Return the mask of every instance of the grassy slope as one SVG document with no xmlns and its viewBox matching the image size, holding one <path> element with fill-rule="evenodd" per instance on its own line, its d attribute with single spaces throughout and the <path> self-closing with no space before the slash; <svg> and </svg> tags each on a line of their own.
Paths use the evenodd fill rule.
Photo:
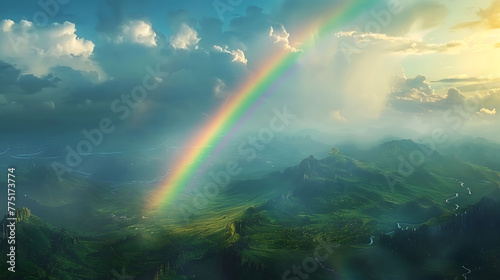
<svg viewBox="0 0 500 280">
<path fill-rule="evenodd" d="M 332 243 L 350 244 L 358 247 L 369 242 L 369 236 L 380 230 L 391 231 L 399 221 L 404 226 L 411 224 L 422 224 L 435 217 L 454 212 L 456 202 L 464 209 L 475 203 L 482 197 L 492 192 L 498 185 L 498 174 L 486 168 L 462 162 L 455 159 L 439 156 L 418 167 L 412 175 L 397 183 L 394 189 L 390 188 L 382 174 L 396 171 L 387 164 L 361 162 L 342 156 L 343 161 L 351 162 L 356 166 L 344 171 L 336 162 L 310 160 L 310 164 L 316 164 L 316 168 L 308 178 L 297 181 L 290 177 L 296 176 L 300 166 L 288 174 L 234 184 L 217 198 L 187 225 L 179 225 L 177 233 L 197 235 L 204 239 L 225 240 L 223 246 L 235 248 L 243 262 L 250 262 L 254 265 L 258 266 L 264 263 L 276 263 L 283 259 L 304 258 L 317 245 L 320 238 Z M 258 190 L 248 186 L 261 186 L 266 189 L 266 184 L 273 184 L 282 188 L 273 188 L 274 192 L 268 192 L 264 195 L 252 197 Z M 249 208 L 262 217 L 255 223 L 246 222 Z M 470 186 L 473 191 L 471 196 L 456 180 L 447 176 L 455 176 Z M 451 204 L 444 202 L 458 192 L 462 195 Z M 335 165 L 338 172 L 321 172 L 322 169 L 328 170 Z M 484 179 L 492 183 L 482 182 Z"/>
<path fill-rule="evenodd" d="M 163 278 L 182 279 L 181 274 L 196 279 L 207 279 L 207 274 L 217 279 L 227 257 L 236 258 L 235 275 L 246 275 L 247 279 L 269 275 L 277 277 L 292 264 L 302 261 L 305 256 L 311 255 L 322 240 L 332 244 L 343 244 L 356 250 L 360 254 L 377 254 L 363 245 L 370 242 L 369 237 L 382 230 L 391 232 L 397 223 L 422 224 L 439 215 L 454 213 L 455 202 L 465 209 L 499 186 L 499 174 L 486 168 L 463 162 L 452 157 L 444 157 L 436 153 L 391 189 L 383 174 L 397 174 L 398 155 L 406 156 L 416 147 L 411 142 L 404 142 L 403 146 L 393 143 L 371 151 L 357 160 L 340 154 L 323 160 L 307 159 L 297 166 L 259 179 L 234 182 L 218 195 L 203 209 L 186 222 L 173 207 L 165 210 L 169 215 L 149 215 L 142 217 L 143 194 L 141 188 L 123 188 L 110 196 L 109 186 L 90 184 L 73 177 L 61 182 L 52 177 L 34 182 L 24 181 L 25 185 L 36 185 L 37 189 L 30 190 L 30 198 L 40 209 L 40 213 L 58 228 L 65 225 L 72 234 L 81 237 L 78 246 L 70 249 L 76 256 L 60 254 L 63 264 L 62 273 L 73 279 L 82 279 L 89 270 L 100 277 L 111 276 L 110 270 L 125 267 L 130 274 L 151 277 L 162 267 Z M 341 265 L 343 261 L 354 257 L 352 251 L 337 248 L 337 259 L 329 261 L 331 265 Z M 53 235 L 59 229 L 38 224 L 46 232 L 42 236 Z M 472 190 L 471 196 L 454 178 L 466 183 Z M 319 279 L 328 278 L 328 271 L 322 270 L 316 275 Z M 458 192 L 460 196 L 451 203 L 444 202 Z M 51 246 L 41 246 L 41 253 L 52 250 Z M 83 270 L 82 275 L 72 273 L 77 269 Z M 31 175 L 23 178 L 37 178 Z"/>
</svg>

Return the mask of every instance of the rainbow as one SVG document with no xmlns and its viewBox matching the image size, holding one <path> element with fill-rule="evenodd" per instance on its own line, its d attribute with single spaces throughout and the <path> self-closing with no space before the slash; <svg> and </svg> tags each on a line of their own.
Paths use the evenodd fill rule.
<svg viewBox="0 0 500 280">
<path fill-rule="evenodd" d="M 191 148 L 179 156 L 174 162 L 174 168 L 157 189 L 152 192 L 147 203 L 147 210 L 155 210 L 171 202 L 189 183 L 193 175 L 200 167 L 213 150 L 220 146 L 223 140 L 218 136 L 228 133 L 270 87 L 291 68 L 302 54 L 313 48 L 318 41 L 325 38 L 341 25 L 347 23 L 369 7 L 381 2 L 373 0 L 346 0 L 339 3 L 319 20 L 303 31 L 299 38 L 301 52 L 293 52 L 289 50 L 284 50 L 280 53 L 276 54 L 264 65 L 239 87 L 235 94 L 217 111 L 215 116 L 198 132 L 186 146 Z"/>
</svg>

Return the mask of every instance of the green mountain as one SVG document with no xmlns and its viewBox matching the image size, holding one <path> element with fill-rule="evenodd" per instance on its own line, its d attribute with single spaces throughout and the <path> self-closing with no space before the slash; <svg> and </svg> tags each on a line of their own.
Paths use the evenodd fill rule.
<svg viewBox="0 0 500 280">
<path fill-rule="evenodd" d="M 496 171 L 500 171 L 500 144 L 492 143 L 483 138 L 476 138 L 474 139 L 464 139 L 456 142 L 446 147 L 441 148 L 442 153 L 448 155 L 452 155 L 461 160 L 464 161 L 479 165 L 484 166 Z"/>
<path fill-rule="evenodd" d="M 3 269 L 0 276 L 7 279 L 109 279 L 125 272 L 139 279 L 297 279 L 307 276 L 314 279 L 329 279 L 337 277 L 344 279 L 449 279 L 464 274 L 461 261 L 470 259 L 445 260 L 451 245 L 439 246 L 442 235 L 432 234 L 419 241 L 423 249 L 433 245 L 433 253 L 427 256 L 419 249 L 418 258 L 400 258 L 401 254 L 411 256 L 411 250 L 404 251 L 405 243 L 400 242 L 401 237 L 426 227 L 435 231 L 475 208 L 484 197 L 497 195 L 499 191 L 500 173 L 487 167 L 462 160 L 455 155 L 441 153 L 409 140 L 399 140 L 385 143 L 365 151 L 351 149 L 347 155 L 335 148 L 324 150 L 325 158 L 307 157 L 294 166 L 267 174 L 261 178 L 234 180 L 216 195 L 206 199 L 206 205 L 200 209 L 175 204 L 159 212 L 145 213 L 141 210 L 145 190 L 137 187 L 121 188 L 110 195 L 110 186 L 70 177 L 61 182 L 47 174 L 43 167 L 29 170 L 39 175 L 24 176 L 26 186 L 34 186 L 24 201 L 35 215 L 19 223 L 18 244 L 39 244 L 19 258 L 19 272 L 14 277 Z M 489 237 L 483 247 L 490 246 L 489 257 L 498 253 L 498 241 Z M 486 261 L 488 269 L 493 269 L 495 262 Z M 6 250 L 8 246 L 4 239 L 0 245 Z M 467 279 L 475 279 L 472 272 Z M 431 260 L 440 260 L 431 265 Z"/>
</svg>

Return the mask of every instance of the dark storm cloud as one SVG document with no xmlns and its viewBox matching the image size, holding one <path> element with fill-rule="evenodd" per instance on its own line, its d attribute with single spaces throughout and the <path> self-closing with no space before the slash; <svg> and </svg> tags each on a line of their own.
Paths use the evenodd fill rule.
<svg viewBox="0 0 500 280">
<path fill-rule="evenodd" d="M 199 30 L 200 40 L 199 44 L 204 48 L 209 48 L 216 44 L 220 43 L 222 35 L 223 22 L 217 19 L 213 18 L 205 18 L 200 20 L 199 25 Z"/>
<path fill-rule="evenodd" d="M 39 78 L 31 74 L 22 75 L 20 70 L 19 70 L 12 65 L 4 62 L 0 60 L 0 94 L 14 94 L 18 93 L 25 94 L 32 94 L 37 93 L 44 88 L 55 88 L 60 79 L 51 74 Z"/>
<path fill-rule="evenodd" d="M 98 11 L 97 20 L 93 26 L 98 33 L 109 40 L 92 40 L 96 44 L 91 57 L 107 76 L 105 80 L 98 81 L 93 72 L 78 71 L 67 67 L 55 67 L 50 70 L 52 74 L 37 81 L 35 76 L 27 76 L 22 78 L 24 90 L 50 86 L 46 81 L 52 81 L 56 85 L 55 77 L 60 80 L 50 96 L 40 99 L 47 104 L 53 104 L 55 112 L 64 112 L 66 122 L 74 118 L 76 122 L 92 122 L 93 118 L 109 113 L 110 104 L 124 94 L 130 93 L 131 89 L 139 83 L 146 74 L 146 66 L 154 68 L 159 64 L 163 72 L 169 73 L 157 89 L 148 93 L 147 102 L 154 102 L 159 109 L 151 113 L 161 119 L 177 119 L 181 121 L 192 118 L 196 118 L 201 114 L 210 114 L 237 90 L 237 86 L 253 71 L 267 59 L 262 55 L 277 50 L 282 51 L 283 46 L 275 43 L 275 38 L 269 38 L 270 26 L 276 26 L 275 31 L 286 33 L 287 25 L 281 25 L 280 17 L 292 19 L 294 13 L 306 15 L 300 23 L 313 19 L 318 13 L 323 12 L 325 1 L 318 3 L 306 3 L 299 1 L 292 1 L 282 6 L 283 12 L 278 16 L 265 13 L 262 8 L 245 4 L 237 9 L 247 9 L 242 16 L 233 17 L 227 24 L 226 30 L 222 30 L 225 23 L 216 18 L 216 12 L 209 10 L 214 14 L 212 18 L 206 16 L 198 19 L 190 12 L 170 6 L 164 11 L 163 25 L 157 21 L 149 22 L 147 17 L 141 16 L 139 11 L 131 13 L 134 1 L 109 0 L 92 6 Z M 157 46 L 150 47 L 124 40 L 116 40 L 122 35 L 123 27 L 132 20 L 143 20 L 152 26 L 157 36 Z M 197 46 L 193 46 L 188 49 L 175 49 L 167 42 L 184 24 L 195 30 L 199 39 Z M 243 53 L 248 60 L 248 65 L 235 59 L 233 51 Z M 34 110 L 39 112 L 43 109 L 26 105 L 23 110 Z M 157 30 L 165 31 L 169 36 L 164 35 Z M 328 7 L 336 3 L 330 1 Z M 87 111 L 88 117 L 83 117 Z M 292 15 L 286 17 L 287 12 Z"/>
<path fill-rule="evenodd" d="M 99 32 L 107 33 L 112 33 L 114 34 L 119 32 L 120 26 L 124 23 L 126 18 L 123 6 L 124 1 L 120 0 L 107 0 L 106 2 L 110 10 L 106 12 L 102 11 L 98 12 L 98 23 L 95 29 Z"/>
<path fill-rule="evenodd" d="M 138 5 L 131 1 L 112 0 L 93 6 L 98 12 L 97 22 L 85 25 L 87 31 L 91 28 L 99 33 L 101 39 L 91 39 L 95 44 L 91 58 L 106 74 L 104 79 L 99 80 L 94 72 L 79 71 L 66 67 L 54 67 L 47 79 L 56 77 L 60 80 L 52 91 L 52 95 L 40 99 L 46 108 L 27 105 L 18 110 L 38 112 L 51 108 L 51 114 L 40 114 L 40 118 L 55 119 L 60 126 L 90 126 L 103 117 L 113 113 L 110 109 L 111 104 L 141 83 L 148 67 L 154 68 L 158 65 L 169 77 L 163 77 L 159 87 L 147 93 L 147 97 L 137 109 L 146 108 L 140 113 L 147 121 L 146 125 L 167 125 L 196 124 L 208 117 L 237 91 L 239 85 L 253 72 L 268 61 L 270 56 L 292 46 L 269 35 L 272 27 L 280 38 L 294 37 L 291 29 L 300 29 L 316 20 L 318 14 L 324 14 L 326 9 L 335 9 L 342 1 L 320 1 L 312 2 L 292 0 L 285 1 L 281 7 L 273 11 L 254 6 L 247 3 L 237 8 L 246 12 L 222 22 L 212 10 L 213 17 L 205 15 L 201 17 L 185 10 L 170 6 L 163 13 L 161 22 L 158 15 L 150 19 L 142 15 Z M 124 27 L 131 27 L 131 21 L 143 21 L 152 27 L 156 35 L 156 46 L 146 45 L 123 33 Z M 321 92 L 318 104 L 326 107 L 325 112 L 340 109 L 342 97 L 330 97 L 336 89 L 319 89 L 307 88 L 307 92 Z M 187 25 L 194 38 L 188 48 L 176 48 L 170 43 Z M 426 85 L 417 79 L 406 81 L 404 87 L 417 89 L 425 95 L 431 95 Z M 33 91 L 36 87 L 47 86 L 40 81 L 36 84 L 34 76 L 25 76 L 22 81 L 30 84 Z M 296 83 L 290 82 L 290 91 L 296 92 Z M 338 74 L 344 73 L 345 67 L 339 67 Z M 138 10 L 131 9 L 135 4 Z M 306 102 L 311 99 L 308 94 Z"/>
<path fill-rule="evenodd" d="M 10 85 L 14 84 L 17 79 L 20 75 L 20 70 L 17 69 L 10 64 L 0 61 L 0 84 L 3 85 Z"/>
<path fill-rule="evenodd" d="M 60 81 L 60 79 L 51 74 L 45 76 L 41 78 L 39 78 L 31 74 L 26 74 L 28 75 L 23 75 L 19 76 L 17 83 L 19 87 L 26 93 L 35 93 L 39 92 L 42 88 L 52 87 L 52 88 L 56 87 L 56 83 Z"/>
<path fill-rule="evenodd" d="M 46 77 L 38 78 L 32 75 L 21 76 L 19 70 L 4 64 L 1 79 L 2 87 L 11 86 L 13 80 L 20 80 L 22 84 L 19 90 L 33 90 L 50 86 L 54 89 L 49 93 L 41 96 L 35 100 L 16 100 L 17 106 L 10 106 L 9 112 L 16 112 L 19 117 L 16 120 L 17 125 L 26 127 L 34 120 L 27 115 L 38 115 L 42 122 L 56 124 L 59 130 L 70 129 L 74 127 L 86 127 L 94 125 L 103 117 L 116 114 L 111 110 L 111 104 L 116 100 L 121 100 L 123 95 L 129 94 L 133 88 L 142 83 L 142 79 L 148 74 L 147 67 L 154 69 L 158 66 L 168 77 L 164 77 L 157 88 L 149 92 L 137 110 L 146 106 L 147 110 L 140 113 L 148 126 L 154 125 L 163 126 L 168 125 L 173 126 L 185 124 L 193 125 L 205 119 L 219 107 L 248 73 L 245 64 L 235 61 L 231 53 L 218 51 L 213 45 L 229 45 L 228 39 L 239 41 L 238 37 L 224 36 L 221 29 L 222 25 L 219 20 L 207 18 L 199 23 L 191 18 L 185 11 L 167 13 L 165 20 L 173 31 L 184 23 L 199 31 L 199 35 L 208 38 L 202 47 L 188 50 L 176 49 L 168 44 L 162 44 L 152 47 L 127 42 L 119 43 L 102 41 L 96 45 L 92 57 L 104 71 L 108 78 L 99 82 L 95 73 L 76 70 L 66 66 L 54 67 L 50 69 L 51 74 Z M 108 36 L 114 36 L 122 32 L 119 26 L 126 23 L 132 17 L 124 12 L 121 1 L 110 1 L 108 13 L 103 12 L 95 29 Z M 124 121 L 129 123 L 133 118 Z M 7 98 L 11 104 L 13 99 Z"/>
<path fill-rule="evenodd" d="M 270 15 L 264 14 L 262 9 L 258 7 L 253 6 L 249 6 L 246 11 L 246 15 L 233 19 L 230 24 L 230 30 L 238 33 L 239 37 L 243 40 L 250 38 L 258 34 L 260 35 L 264 30 L 269 30 L 270 19 Z"/>
</svg>

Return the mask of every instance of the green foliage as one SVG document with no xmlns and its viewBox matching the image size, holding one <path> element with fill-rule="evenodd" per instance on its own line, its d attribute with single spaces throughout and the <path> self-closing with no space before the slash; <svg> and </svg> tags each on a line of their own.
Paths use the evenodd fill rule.
<svg viewBox="0 0 500 280">
<path fill-rule="evenodd" d="M 168 264 L 162 265 L 160 266 L 154 276 L 153 280 L 177 280 L 186 279 L 186 278 L 179 275 L 175 272 L 175 269 L 172 269 L 169 262 Z"/>
<path fill-rule="evenodd" d="M 347 162 L 347 160 L 343 154 L 338 148 L 334 147 L 330 149 L 329 154 L 329 158 L 333 159 L 338 163 L 342 164 Z"/>
<path fill-rule="evenodd" d="M 415 146 L 410 140 L 401 143 L 395 142 L 382 147 L 382 151 L 368 152 L 364 161 L 352 159 L 333 147 L 325 159 L 306 158 L 299 165 L 257 180 L 235 181 L 223 190 L 196 216 L 188 222 L 180 221 L 171 213 L 165 216 L 143 218 L 136 213 L 141 197 L 134 188 L 119 190 L 123 197 L 102 200 L 92 196 L 96 190 L 75 180 L 68 182 L 68 189 L 59 186 L 67 196 L 59 196 L 56 201 L 61 220 L 69 225 L 75 220 L 80 227 L 57 230 L 35 216 L 26 208 L 17 209 L 16 213 L 19 223 L 17 234 L 19 247 L 18 262 L 23 264 L 23 271 L 18 274 L 25 279 L 109 279 L 113 277 L 110 271 L 125 267 L 130 275 L 148 274 L 156 280 L 201 278 L 206 279 L 278 279 L 282 276 L 275 274 L 288 269 L 313 253 L 320 239 L 335 244 L 342 244 L 343 252 L 335 252 L 335 262 L 324 262 L 325 267 L 345 261 L 349 266 L 369 263 L 360 257 L 377 252 L 378 239 L 373 246 L 366 246 L 374 233 L 393 231 L 397 222 L 421 224 L 439 215 L 428 223 L 443 224 L 456 216 L 453 207 L 444 201 L 460 189 L 460 184 L 448 177 L 468 177 L 474 183 L 473 194 L 460 196 L 456 201 L 464 207 L 474 203 L 497 187 L 498 173 L 463 162 L 438 156 L 432 157 L 392 189 L 387 184 L 384 174 L 394 171 L 398 164 L 397 155 L 407 156 Z M 320 268 L 310 279 L 331 279 L 329 272 Z M 379 242 L 393 242 L 390 237 L 382 235 Z M 372 279 L 385 279 L 375 276 L 375 269 L 369 272 Z M 349 253 L 358 257 L 351 265 Z M 82 194 L 82 201 L 72 204 L 80 196 L 75 194 Z M 220 276 L 220 270 L 232 274 Z M 419 249 L 418 253 L 427 255 L 427 251 Z M 8 250 L 4 241 L 1 250 Z M 485 252 L 491 257 L 496 252 Z M 0 272 L 0 278 L 4 279 L 4 272 Z M 0 259 L 5 264 L 5 254 Z"/>
<path fill-rule="evenodd" d="M 28 208 L 24 207 L 20 208 L 22 209 L 17 209 L 16 212 L 16 217 L 18 222 L 21 222 L 26 221 L 30 218 L 31 214 L 31 212 Z"/>
<path fill-rule="evenodd" d="M 334 156 L 342 155 L 339 150 L 338 148 L 334 147 L 332 147 L 329 152 L 329 156 L 333 157 Z"/>
<path fill-rule="evenodd" d="M 309 230 L 305 227 L 300 228 L 290 228 L 284 229 L 276 233 L 273 239 L 273 248 L 278 249 L 301 250 L 310 250 L 314 248 L 314 241 L 315 235 L 313 231 Z"/>
<path fill-rule="evenodd" d="M 22 208 L 15 211 L 19 222 L 16 227 L 16 246 L 17 250 L 16 263 L 21 265 L 15 274 L 24 279 L 83 279 L 83 276 L 77 273 L 72 273 L 71 268 L 80 266 L 85 263 L 85 260 L 75 253 L 83 249 L 79 242 L 75 242 L 79 238 L 71 235 L 66 230 L 57 231 L 37 217 L 31 214 L 28 208 Z M 9 245 L 6 242 L 1 244 L 2 251 L 6 251 Z M 4 261 L 3 255 L 0 260 Z M 2 278 L 2 274 L 0 272 L 0 278 Z M 85 269 L 90 270 L 90 268 Z"/>
</svg>

